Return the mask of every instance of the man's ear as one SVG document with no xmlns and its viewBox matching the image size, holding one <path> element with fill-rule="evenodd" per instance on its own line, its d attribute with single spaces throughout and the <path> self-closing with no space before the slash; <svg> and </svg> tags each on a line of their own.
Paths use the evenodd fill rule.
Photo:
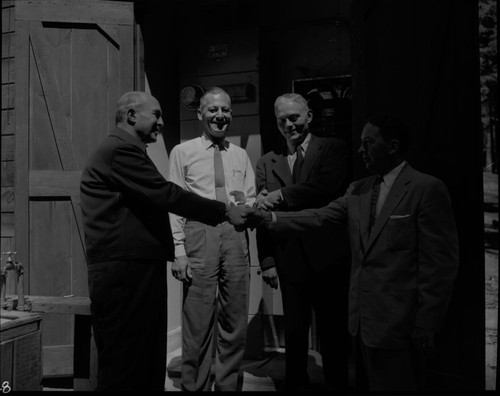
<svg viewBox="0 0 500 396">
<path fill-rule="evenodd" d="M 202 113 L 200 108 L 198 108 L 197 111 L 197 116 L 199 121 L 202 121 Z"/>
<path fill-rule="evenodd" d="M 397 139 L 391 139 L 389 143 L 389 152 L 391 155 L 396 153 L 399 152 L 400 145 L 400 141 Z"/>
<path fill-rule="evenodd" d="M 127 112 L 127 120 L 128 124 L 133 125 L 135 124 L 136 120 L 136 113 L 135 109 L 129 109 Z"/>
<path fill-rule="evenodd" d="M 313 113 L 312 109 L 308 109 L 307 115 L 308 117 L 308 123 L 312 123 L 311 122 L 313 118 Z"/>
</svg>

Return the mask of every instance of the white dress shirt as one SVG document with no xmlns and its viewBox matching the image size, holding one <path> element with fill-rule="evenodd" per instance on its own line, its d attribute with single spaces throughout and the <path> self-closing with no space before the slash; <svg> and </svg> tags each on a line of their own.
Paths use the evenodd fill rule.
<svg viewBox="0 0 500 396">
<path fill-rule="evenodd" d="M 383 179 L 380 185 L 380 192 L 378 198 L 376 209 L 376 215 L 378 216 L 379 213 L 393 184 L 395 180 L 400 173 L 402 169 L 406 163 L 406 161 L 404 161 L 387 173 L 382 177 Z"/>
<path fill-rule="evenodd" d="M 187 190 L 209 199 L 216 199 L 214 167 L 214 150 L 213 143 L 205 135 L 174 146 L 170 154 L 168 180 Z M 255 189 L 255 178 L 253 169 L 247 153 L 244 149 L 226 141 L 225 149 L 221 149 L 221 153 L 225 177 L 225 185 L 228 196 L 228 202 L 237 203 L 242 203 L 252 206 L 255 201 L 256 194 Z M 175 257 L 186 255 L 184 244 L 185 239 L 184 230 L 185 218 L 169 213 L 175 249 Z M 235 196 L 229 194 L 233 191 L 238 191 L 244 194 L 244 202 L 235 202 Z"/>
</svg>

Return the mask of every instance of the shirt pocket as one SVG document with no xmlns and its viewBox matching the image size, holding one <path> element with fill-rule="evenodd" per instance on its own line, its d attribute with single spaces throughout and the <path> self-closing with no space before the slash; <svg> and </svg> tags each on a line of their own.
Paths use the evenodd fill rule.
<svg viewBox="0 0 500 396">
<path fill-rule="evenodd" d="M 244 192 L 245 169 L 240 169 L 236 167 L 232 167 L 234 168 L 231 168 L 231 178 L 233 189 L 236 190 Z"/>
</svg>

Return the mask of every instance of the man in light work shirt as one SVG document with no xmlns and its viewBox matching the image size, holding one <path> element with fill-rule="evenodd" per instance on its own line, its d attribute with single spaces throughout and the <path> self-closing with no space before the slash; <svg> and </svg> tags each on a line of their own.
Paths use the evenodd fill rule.
<svg viewBox="0 0 500 396">
<path fill-rule="evenodd" d="M 175 248 L 175 261 L 172 265 L 172 275 L 184 283 L 184 298 L 182 316 L 183 335 L 182 350 L 182 375 L 181 386 L 184 391 L 206 391 L 211 389 L 210 369 L 212 362 L 212 349 L 215 319 L 217 322 L 217 350 L 215 360 L 215 391 L 235 391 L 238 386 L 238 374 L 245 348 L 247 324 L 249 281 L 249 257 L 246 231 L 238 232 L 228 221 L 214 227 L 170 213 L 170 218 Z M 170 156 L 169 180 L 192 192 L 233 205 L 243 204 L 252 206 L 255 200 L 255 177 L 249 158 L 245 150 L 224 140 L 232 117 L 230 96 L 222 88 L 215 87 L 208 90 L 201 99 L 197 114 L 204 130 L 202 136 L 174 146 Z"/>
</svg>

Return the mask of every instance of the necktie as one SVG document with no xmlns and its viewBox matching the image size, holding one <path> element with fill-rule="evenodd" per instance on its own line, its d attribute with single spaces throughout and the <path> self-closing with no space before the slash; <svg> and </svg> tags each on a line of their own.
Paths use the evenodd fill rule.
<svg viewBox="0 0 500 396">
<path fill-rule="evenodd" d="M 296 146 L 296 158 L 293 167 L 292 174 L 293 182 L 295 183 L 299 181 L 300 179 L 300 172 L 304 158 L 303 158 L 301 145 Z"/>
<path fill-rule="evenodd" d="M 372 193 L 371 207 L 370 216 L 370 227 L 369 229 L 371 233 L 371 231 L 375 222 L 376 216 L 378 198 L 380 193 L 380 185 L 383 180 L 382 176 L 377 176 L 377 177 L 373 186 Z"/>
<path fill-rule="evenodd" d="M 222 158 L 219 145 L 214 144 L 214 166 L 215 184 L 216 200 L 227 203 L 227 194 L 225 186 L 224 168 L 223 167 Z"/>
</svg>

